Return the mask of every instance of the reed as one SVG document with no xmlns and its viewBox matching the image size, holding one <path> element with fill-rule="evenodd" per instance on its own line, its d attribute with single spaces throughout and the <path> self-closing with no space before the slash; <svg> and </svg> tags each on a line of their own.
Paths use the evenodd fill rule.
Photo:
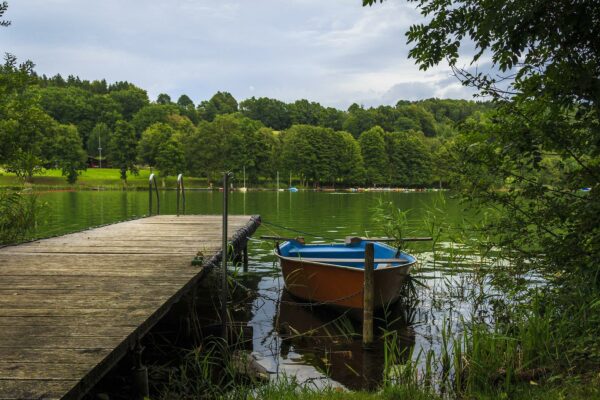
<svg viewBox="0 0 600 400">
<path fill-rule="evenodd" d="M 30 238 L 35 228 L 42 206 L 34 194 L 24 194 L 20 192 L 4 191 L 0 189 L 0 245 L 5 244 L 11 244 L 26 240 Z"/>
</svg>

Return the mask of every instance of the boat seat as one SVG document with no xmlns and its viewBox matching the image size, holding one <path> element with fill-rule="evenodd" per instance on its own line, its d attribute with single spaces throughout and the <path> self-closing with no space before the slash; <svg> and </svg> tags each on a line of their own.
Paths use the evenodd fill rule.
<svg viewBox="0 0 600 400">
<path fill-rule="evenodd" d="M 364 258 L 364 252 L 362 249 L 358 249 L 355 251 L 348 251 L 348 249 L 334 249 L 304 248 L 300 250 L 290 251 L 289 254 L 290 257 L 322 258 Z"/>
</svg>

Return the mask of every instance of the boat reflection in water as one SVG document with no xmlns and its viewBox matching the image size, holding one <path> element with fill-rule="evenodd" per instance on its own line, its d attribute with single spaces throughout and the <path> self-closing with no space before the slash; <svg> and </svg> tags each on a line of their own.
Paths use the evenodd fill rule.
<svg viewBox="0 0 600 400">
<path fill-rule="evenodd" d="M 384 342 L 378 339 L 370 350 L 364 350 L 360 334 L 362 331 L 361 322 L 349 316 L 350 311 L 337 311 L 325 306 L 315 306 L 293 296 L 288 291 L 283 290 L 278 312 L 275 318 L 275 325 L 281 339 L 281 347 L 280 356 L 284 359 L 290 359 L 313 365 L 334 380 L 351 389 L 375 389 L 382 381 L 384 370 Z M 397 331 L 398 347 L 408 356 L 410 348 L 414 346 L 415 334 L 405 315 L 410 315 L 402 304 L 398 302 L 378 315 L 375 322 L 375 332 L 390 331 Z"/>
</svg>

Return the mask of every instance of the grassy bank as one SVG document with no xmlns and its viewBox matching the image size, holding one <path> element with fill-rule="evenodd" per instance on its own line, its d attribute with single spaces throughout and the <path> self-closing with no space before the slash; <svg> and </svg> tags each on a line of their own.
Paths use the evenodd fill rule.
<svg viewBox="0 0 600 400">
<path fill-rule="evenodd" d="M 31 186 L 39 188 L 58 189 L 70 189 L 81 190 L 96 189 L 100 188 L 118 190 L 125 188 L 120 178 L 120 173 L 118 169 L 106 168 L 91 168 L 81 173 L 76 183 L 72 184 L 67 183 L 65 177 L 61 175 L 61 171 L 57 169 L 46 169 L 41 174 L 34 176 L 32 183 L 24 183 L 12 173 L 0 169 L 0 187 L 20 188 L 24 186 Z M 140 169 L 138 176 L 128 173 L 126 188 L 134 190 L 139 189 L 147 189 L 150 173 L 150 169 Z M 205 178 L 185 177 L 184 181 L 186 188 L 205 188 L 209 186 Z M 164 179 L 164 186 L 167 188 L 176 188 L 176 177 L 168 177 Z M 163 183 L 163 179 L 159 177 L 157 182 L 160 187 Z"/>
<path fill-rule="evenodd" d="M 140 169 L 138 175 L 128 173 L 126 187 L 121 180 L 119 170 L 112 168 L 91 168 L 81 172 L 76 183 L 70 185 L 59 169 L 47 169 L 33 177 L 32 182 L 26 183 L 21 180 L 13 173 L 8 172 L 0 168 L 0 188 L 14 188 L 33 187 L 41 189 L 66 190 L 95 190 L 99 189 L 116 190 L 126 189 L 131 190 L 147 190 L 150 173 L 150 169 Z M 288 182 L 281 181 L 278 186 L 276 182 L 267 178 L 261 178 L 258 183 L 246 183 L 249 189 L 269 190 L 288 189 Z M 184 184 L 187 189 L 207 189 L 211 186 L 206 178 L 184 176 Z M 174 189 L 176 185 L 176 176 L 170 176 L 163 179 L 157 173 L 157 181 L 159 188 Z M 386 191 L 422 191 L 439 190 L 436 188 L 409 188 L 398 188 L 380 187 L 376 188 L 359 189 L 361 190 Z M 306 187 L 299 184 L 300 178 L 294 178 L 292 185 L 302 189 L 330 191 L 345 188 L 341 186 L 331 187 L 325 186 L 318 188 L 312 186 Z M 236 176 L 233 181 L 234 188 L 243 186 L 242 177 Z M 220 187 L 220 181 L 212 181 L 214 188 Z"/>
</svg>

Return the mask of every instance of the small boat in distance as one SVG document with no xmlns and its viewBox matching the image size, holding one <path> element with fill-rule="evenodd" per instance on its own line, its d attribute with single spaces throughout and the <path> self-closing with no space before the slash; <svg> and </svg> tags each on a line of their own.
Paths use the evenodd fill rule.
<svg viewBox="0 0 600 400">
<path fill-rule="evenodd" d="M 332 244 L 306 244 L 300 238 L 289 240 L 276 247 L 276 254 L 280 261 L 286 289 L 294 296 L 316 303 L 355 309 L 363 309 L 364 268 L 366 240 L 359 238 L 347 238 L 346 243 Z M 377 309 L 395 302 L 400 296 L 401 285 L 405 281 L 416 261 L 415 257 L 400 251 L 386 244 L 374 242 L 374 308 Z"/>
</svg>

